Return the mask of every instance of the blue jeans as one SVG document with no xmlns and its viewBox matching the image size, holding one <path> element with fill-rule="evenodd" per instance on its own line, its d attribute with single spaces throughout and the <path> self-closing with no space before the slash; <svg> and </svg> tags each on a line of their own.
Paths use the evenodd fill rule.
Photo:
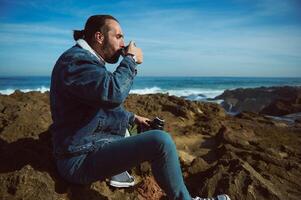
<svg viewBox="0 0 301 200">
<path fill-rule="evenodd" d="M 104 179 L 120 173 L 133 167 L 145 161 L 149 161 L 151 164 L 153 174 L 158 184 L 166 193 L 169 199 L 186 200 L 191 200 L 191 197 L 184 183 L 175 144 L 169 134 L 163 131 L 157 130 L 152 130 L 130 137 L 117 139 L 103 145 L 98 149 L 92 153 L 64 159 L 58 160 L 57 163 L 58 170 L 64 178 L 71 182 L 81 184 L 85 184 Z"/>
</svg>

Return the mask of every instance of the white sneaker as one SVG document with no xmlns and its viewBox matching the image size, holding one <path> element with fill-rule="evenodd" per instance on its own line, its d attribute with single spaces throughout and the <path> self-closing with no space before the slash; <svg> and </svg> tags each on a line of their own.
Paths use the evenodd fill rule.
<svg viewBox="0 0 301 200">
<path fill-rule="evenodd" d="M 133 176 L 132 176 L 126 171 L 124 172 L 119 174 L 111 177 L 109 184 L 114 187 L 118 187 L 119 188 L 123 187 L 127 187 L 134 186 L 135 185 L 135 181 Z M 130 134 L 127 128 L 126 130 L 125 137 L 130 137 Z"/>
<path fill-rule="evenodd" d="M 133 177 L 134 176 L 132 176 L 126 171 L 124 172 L 119 174 L 111 177 L 111 179 L 109 183 L 111 186 L 120 188 L 124 187 L 128 187 L 133 186 L 135 185 L 135 181 Z"/>
<path fill-rule="evenodd" d="M 191 199 L 193 200 L 231 200 L 229 196 L 225 194 L 221 194 L 223 195 L 219 195 L 216 197 L 207 198 L 203 198 L 197 197 Z"/>
</svg>

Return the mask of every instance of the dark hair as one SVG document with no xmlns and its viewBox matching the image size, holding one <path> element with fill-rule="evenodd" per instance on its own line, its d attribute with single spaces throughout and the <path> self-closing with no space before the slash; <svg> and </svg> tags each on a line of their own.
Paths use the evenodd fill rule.
<svg viewBox="0 0 301 200">
<path fill-rule="evenodd" d="M 106 24 L 106 20 L 110 19 L 115 21 L 118 22 L 118 20 L 112 16 L 110 15 L 94 15 L 89 17 L 85 25 L 85 29 L 83 30 L 74 30 L 73 32 L 73 36 L 74 40 L 82 39 L 86 39 L 87 41 L 91 41 L 90 40 L 95 33 L 95 32 L 99 31 L 103 33 L 105 32 Z"/>
</svg>

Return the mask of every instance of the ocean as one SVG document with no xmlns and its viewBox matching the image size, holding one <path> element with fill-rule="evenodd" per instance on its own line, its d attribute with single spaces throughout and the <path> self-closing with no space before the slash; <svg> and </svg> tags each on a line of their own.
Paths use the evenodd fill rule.
<svg viewBox="0 0 301 200">
<path fill-rule="evenodd" d="M 141 77 L 137 76 L 134 81 L 134 84 L 130 92 L 131 93 L 141 94 L 160 93 L 168 93 L 176 96 L 183 97 L 190 100 L 205 101 L 218 95 L 222 94 L 224 90 L 228 89 L 245 88 L 251 88 L 265 86 L 267 87 L 272 86 L 282 86 L 286 85 L 291 86 L 301 86 L 301 78 L 275 78 L 241 77 Z M 16 90 L 20 90 L 24 92 L 35 91 L 40 91 L 42 92 L 49 91 L 50 85 L 50 77 L 41 76 L 41 77 L 27 77 L 0 77 L 0 93 L 8 95 L 12 93 Z"/>
</svg>

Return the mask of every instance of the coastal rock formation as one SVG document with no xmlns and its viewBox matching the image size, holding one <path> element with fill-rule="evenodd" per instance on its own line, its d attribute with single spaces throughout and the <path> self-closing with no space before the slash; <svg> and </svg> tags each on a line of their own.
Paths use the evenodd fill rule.
<svg viewBox="0 0 301 200">
<path fill-rule="evenodd" d="M 298 113 L 301 112 L 301 95 L 296 98 L 297 99 L 288 100 L 278 99 L 274 101 L 270 104 L 261 110 L 260 113 L 275 116 L 281 116 L 290 114 L 294 113 Z"/>
<path fill-rule="evenodd" d="M 222 99 L 225 101 L 221 104 L 227 111 L 237 113 L 244 111 L 258 112 L 269 115 L 278 116 L 285 115 L 293 113 L 301 112 L 301 87 L 296 87 L 285 86 L 281 87 L 269 87 L 251 88 L 243 89 L 241 88 L 233 90 L 227 90 L 222 94 L 214 98 L 217 99 Z"/>
<path fill-rule="evenodd" d="M 301 123 L 297 122 L 290 124 L 283 121 L 277 121 L 252 112 L 243 112 L 235 116 L 228 116 L 222 107 L 217 104 L 190 101 L 164 94 L 140 95 L 133 95 L 128 96 L 125 105 L 129 111 L 151 118 L 158 116 L 164 118 L 166 122 L 165 130 L 169 132 L 176 144 L 179 154 L 179 158 L 187 187 L 193 196 L 197 195 L 203 197 L 226 193 L 234 200 L 274 199 L 279 200 L 285 199 L 298 200 L 301 195 Z M 51 138 L 48 128 L 51 123 L 51 117 L 49 107 L 48 93 L 41 93 L 37 92 L 23 93 L 18 91 L 11 95 L 0 95 L 0 199 L 22 199 L 27 200 L 46 199 L 79 200 L 127 199 L 152 200 L 166 199 L 164 192 L 160 189 L 153 177 L 148 163 L 143 163 L 130 170 L 138 183 L 133 187 L 126 189 L 116 189 L 111 187 L 104 181 L 82 186 L 68 183 L 58 175 L 52 155 Z"/>
</svg>

